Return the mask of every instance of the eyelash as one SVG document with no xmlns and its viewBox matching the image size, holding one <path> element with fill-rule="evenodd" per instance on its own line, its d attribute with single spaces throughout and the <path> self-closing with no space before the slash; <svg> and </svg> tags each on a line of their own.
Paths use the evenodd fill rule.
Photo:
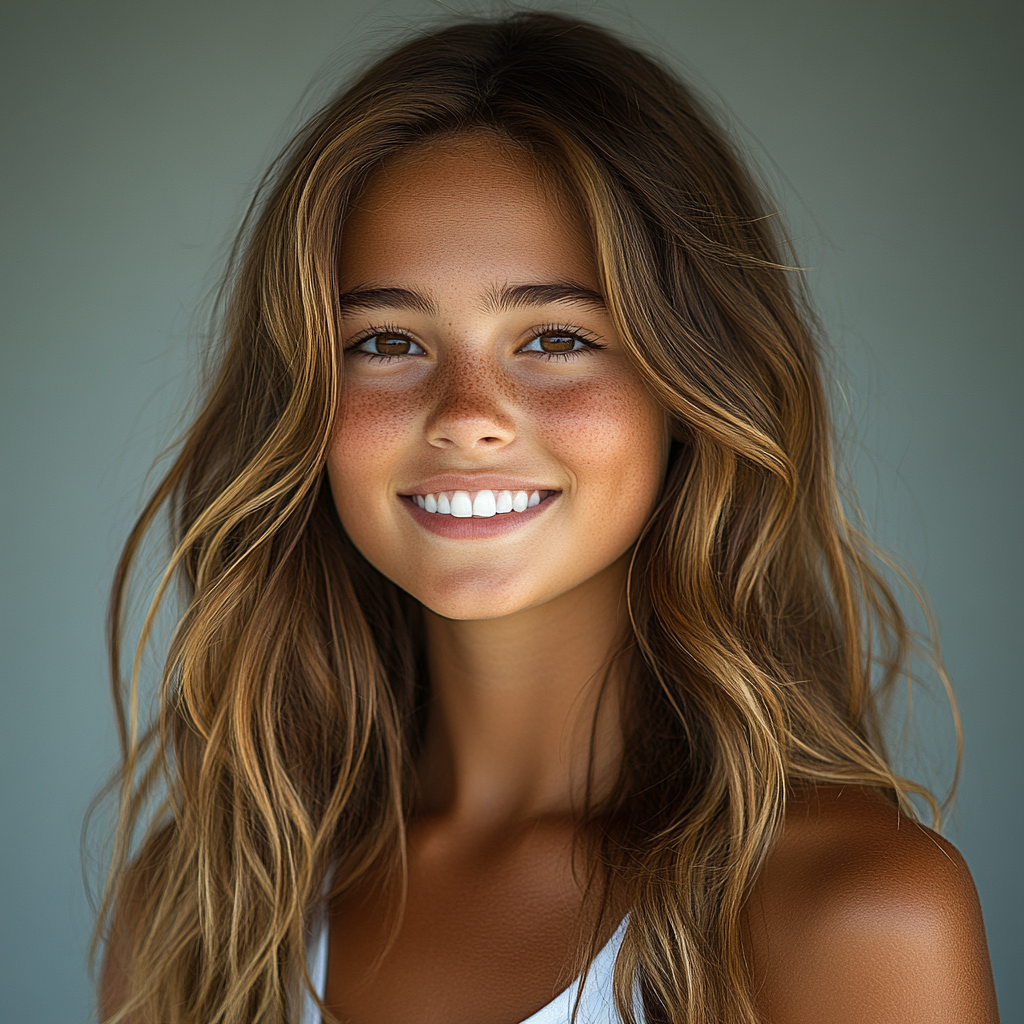
<svg viewBox="0 0 1024 1024">
<path fill-rule="evenodd" d="M 532 355 L 538 355 L 547 360 L 555 360 L 567 362 L 591 351 L 605 349 L 605 345 L 596 340 L 594 336 L 577 328 L 561 324 L 546 324 L 533 329 L 526 344 L 545 334 L 557 334 L 572 338 L 582 343 L 584 347 L 568 352 L 555 353 L 531 352 Z M 407 339 L 411 342 L 418 344 L 406 331 L 390 325 L 382 324 L 368 329 L 360 334 L 347 346 L 346 351 L 357 351 L 361 345 L 372 338 L 383 335 L 389 335 Z M 370 361 L 388 363 L 404 357 L 390 356 L 376 353 L 362 352 Z"/>
<path fill-rule="evenodd" d="M 357 351 L 362 344 L 374 337 L 388 335 L 405 339 L 413 343 L 418 344 L 406 331 L 388 324 L 382 324 L 370 328 L 361 333 L 347 346 L 345 351 Z M 377 363 L 389 363 L 402 358 L 402 356 L 391 356 L 377 353 L 361 352 L 369 361 Z"/>
<path fill-rule="evenodd" d="M 570 337 L 582 343 L 584 347 L 569 352 L 559 353 L 530 353 L 542 356 L 548 360 L 568 361 L 579 357 L 591 351 L 603 349 L 607 346 L 599 342 L 594 336 L 577 328 L 561 324 L 550 324 L 532 329 L 528 344 L 540 336 L 547 333 Z"/>
</svg>

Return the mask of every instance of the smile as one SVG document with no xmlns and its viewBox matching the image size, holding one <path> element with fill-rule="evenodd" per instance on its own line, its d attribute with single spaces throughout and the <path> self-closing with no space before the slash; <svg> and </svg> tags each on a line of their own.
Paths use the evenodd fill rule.
<svg viewBox="0 0 1024 1024">
<path fill-rule="evenodd" d="M 545 515 L 561 496 L 562 491 L 534 487 L 517 489 L 442 490 L 443 484 L 439 481 L 433 485 L 437 490 L 400 494 L 400 501 L 415 521 L 429 533 L 451 540 L 482 540 L 516 533 L 537 518 Z"/>
<path fill-rule="evenodd" d="M 444 492 L 408 495 L 410 499 L 420 508 L 431 514 L 448 515 L 458 518 L 489 518 L 499 514 L 522 513 L 538 505 L 547 497 L 556 492 L 545 490 L 519 491 L 483 489 L 475 492 L 460 490 Z"/>
</svg>

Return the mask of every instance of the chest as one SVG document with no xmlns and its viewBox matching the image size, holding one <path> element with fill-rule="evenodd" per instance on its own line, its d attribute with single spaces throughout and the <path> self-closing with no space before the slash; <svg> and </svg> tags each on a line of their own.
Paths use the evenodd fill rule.
<svg viewBox="0 0 1024 1024">
<path fill-rule="evenodd" d="M 389 1024 L 403 1022 L 458 1024 L 520 1024 L 558 995 L 575 977 L 577 950 L 594 928 L 595 918 L 584 903 L 584 888 L 572 872 L 572 830 L 540 824 L 532 829 L 479 842 L 421 827 L 410 830 L 408 890 L 404 913 L 396 925 L 395 903 L 381 886 L 355 888 L 331 905 L 325 1002 L 334 1014 L 352 1024 Z M 610 934 L 618 920 L 617 916 L 605 930 Z"/>
</svg>

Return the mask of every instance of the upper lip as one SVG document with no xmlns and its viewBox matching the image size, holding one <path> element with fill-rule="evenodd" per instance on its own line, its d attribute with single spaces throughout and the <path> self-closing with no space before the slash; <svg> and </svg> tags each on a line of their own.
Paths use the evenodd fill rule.
<svg viewBox="0 0 1024 1024">
<path fill-rule="evenodd" d="M 460 490 L 469 492 L 484 490 L 505 491 L 556 491 L 561 489 L 526 478 L 519 478 L 505 475 L 491 474 L 468 475 L 464 474 L 440 474 L 401 489 L 399 493 L 403 495 L 421 495 Z"/>
</svg>

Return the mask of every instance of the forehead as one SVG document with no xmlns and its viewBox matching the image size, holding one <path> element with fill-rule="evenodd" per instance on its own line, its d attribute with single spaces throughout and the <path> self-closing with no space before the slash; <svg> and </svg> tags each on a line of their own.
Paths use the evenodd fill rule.
<svg viewBox="0 0 1024 1024">
<path fill-rule="evenodd" d="M 419 284 L 428 287 L 512 284 L 543 280 L 572 280 L 599 291 L 590 244 L 572 202 L 551 171 L 538 165 L 536 158 L 514 146 L 485 137 L 470 137 L 433 143 L 393 157 L 374 173 L 345 221 L 339 257 L 339 281 L 342 292 L 357 287 Z"/>
</svg>

